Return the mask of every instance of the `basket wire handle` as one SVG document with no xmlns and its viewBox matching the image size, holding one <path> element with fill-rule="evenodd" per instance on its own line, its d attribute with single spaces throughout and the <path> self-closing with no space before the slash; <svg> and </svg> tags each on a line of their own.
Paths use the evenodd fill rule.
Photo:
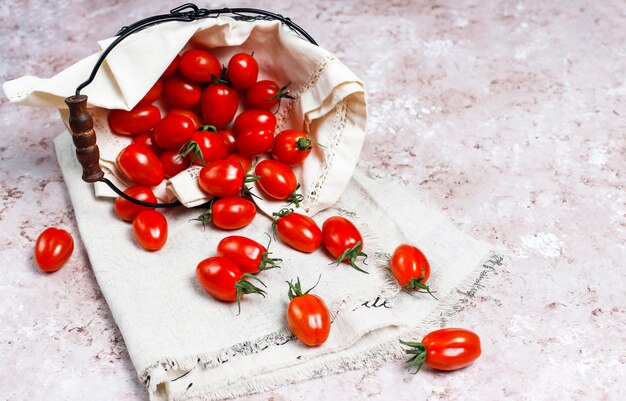
<svg viewBox="0 0 626 401">
<path fill-rule="evenodd" d="M 317 45 L 316 41 L 303 29 L 287 17 L 263 10 L 252 8 L 232 8 L 210 9 L 198 8 L 195 4 L 187 3 L 171 10 L 169 14 L 158 15 L 143 19 L 123 28 L 116 34 L 117 38 L 104 50 L 93 67 L 89 77 L 76 88 L 75 95 L 67 97 L 65 101 L 70 111 L 69 122 L 78 160 L 83 169 L 82 179 L 88 183 L 101 182 L 106 184 L 120 196 L 129 201 L 142 206 L 160 208 L 176 207 L 182 204 L 178 201 L 167 203 L 154 203 L 141 201 L 126 194 L 105 177 L 99 163 L 99 150 L 96 140 L 92 117 L 87 108 L 88 96 L 80 94 L 81 90 L 88 86 L 95 78 L 100 67 L 109 53 L 123 40 L 130 35 L 150 26 L 170 21 L 178 21 L 189 22 L 206 18 L 216 18 L 222 15 L 231 16 L 234 20 L 244 21 L 267 20 L 278 20 L 285 25 L 311 43 Z"/>
</svg>

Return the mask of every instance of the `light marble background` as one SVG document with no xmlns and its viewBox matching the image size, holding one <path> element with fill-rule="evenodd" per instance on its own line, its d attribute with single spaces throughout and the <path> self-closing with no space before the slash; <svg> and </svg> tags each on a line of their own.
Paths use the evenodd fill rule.
<svg viewBox="0 0 626 401">
<path fill-rule="evenodd" d="M 626 241 L 625 195 L 626 153 L 626 3 L 620 0 L 549 2 L 527 1 L 278 1 L 211 2 L 210 6 L 253 6 L 289 15 L 357 73 L 367 83 L 370 117 L 363 159 L 393 175 L 411 181 L 466 232 L 493 243 L 516 257 L 515 262 L 450 323 L 478 331 L 483 341 L 483 357 L 470 368 L 449 375 L 425 370 L 415 377 L 404 372 L 401 361 L 290 386 L 243 400 L 333 400 L 394 399 L 398 400 L 521 399 L 566 400 L 624 399 L 626 395 L 626 296 L 623 273 Z M 0 400 L 144 400 L 148 395 L 137 379 L 122 339 L 99 290 L 77 232 L 72 209 L 52 148 L 52 138 L 64 129 L 55 111 L 17 107 L 0 98 L 0 187 Z M 0 2 L 0 82 L 23 75 L 49 76 L 96 50 L 96 40 L 112 35 L 123 25 L 167 10 L 178 3 L 144 0 L 129 2 L 102 0 L 97 2 L 33 1 Z M 39 273 L 31 254 L 36 236 L 48 225 L 64 227 L 76 236 L 76 251 L 66 267 L 54 274 Z"/>
</svg>

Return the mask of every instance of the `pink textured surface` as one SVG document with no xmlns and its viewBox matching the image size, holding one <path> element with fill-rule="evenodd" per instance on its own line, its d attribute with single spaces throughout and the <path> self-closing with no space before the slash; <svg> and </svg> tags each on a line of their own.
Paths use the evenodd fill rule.
<svg viewBox="0 0 626 401">
<path fill-rule="evenodd" d="M 449 375 L 426 370 L 415 376 L 404 373 L 400 360 L 375 369 L 343 373 L 244 398 L 248 400 L 363 399 L 418 399 L 441 400 L 476 399 L 625 399 L 626 343 L 623 333 L 626 322 L 626 295 L 623 274 L 626 240 L 625 194 L 626 138 L 624 132 L 626 63 L 624 55 L 626 9 L 622 1 L 583 1 L 550 5 L 527 1 L 363 1 L 360 5 L 332 2 L 266 1 L 230 3 L 212 1 L 211 6 L 254 6 L 289 15 L 356 72 L 367 83 L 370 115 L 367 140 L 361 159 L 420 187 L 463 230 L 500 246 L 518 259 L 450 323 L 474 329 L 483 339 L 483 357 L 470 368 Z M 0 399 L 141 400 L 148 397 L 135 375 L 123 342 L 90 270 L 52 147 L 52 138 L 64 129 L 55 111 L 17 107 L 0 98 L 0 186 L 3 194 L 0 209 Z M 0 7 L 0 82 L 27 74 L 47 77 L 96 50 L 95 41 L 115 33 L 123 24 L 170 9 L 175 3 L 143 0 L 127 3 L 105 0 L 98 2 L 1 2 Z M 77 248 L 69 263 L 55 274 L 43 274 L 33 265 L 32 252 L 35 237 L 48 225 L 64 227 L 75 235 Z"/>
</svg>

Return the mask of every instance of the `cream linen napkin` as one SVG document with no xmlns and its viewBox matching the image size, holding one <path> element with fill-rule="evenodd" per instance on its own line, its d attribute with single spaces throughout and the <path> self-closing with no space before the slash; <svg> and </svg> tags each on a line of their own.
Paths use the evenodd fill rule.
<svg viewBox="0 0 626 401">
<path fill-rule="evenodd" d="M 96 277 L 126 343 L 130 357 L 152 400 L 211 400 L 269 390 L 278 386 L 341 371 L 360 368 L 403 355 L 396 339 L 411 332 L 423 335 L 425 331 L 441 324 L 465 305 L 505 263 L 504 257 L 492 251 L 490 245 L 472 238 L 456 229 L 441 212 L 425 204 L 415 190 L 388 179 L 377 178 L 359 167 L 342 196 L 334 206 L 313 217 L 320 225 L 329 215 L 347 215 L 364 233 L 365 251 L 370 255 L 367 276 L 344 265 L 329 265 L 330 257 L 322 250 L 306 256 L 274 241 L 271 251 L 284 259 L 282 268 L 261 273 L 259 277 L 267 284 L 267 298 L 248 296 L 243 300 L 241 315 L 237 316 L 236 305 L 216 302 L 195 282 L 195 267 L 200 260 L 213 255 L 218 241 L 228 234 L 188 221 L 200 211 L 186 208 L 166 211 L 170 236 L 164 249 L 154 253 L 144 251 L 133 241 L 129 225 L 118 220 L 112 213 L 112 200 L 95 197 L 89 184 L 83 182 L 69 134 L 65 133 L 55 139 L 56 151 L 74 208 L 79 229 Z M 303 346 L 289 332 L 284 317 L 288 300 L 286 280 L 300 278 L 305 287 L 313 285 L 321 273 L 322 278 L 315 291 L 329 305 L 333 319 L 330 337 L 324 345 L 313 349 Z M 419 246 L 429 258 L 432 268 L 430 287 L 437 291 L 438 301 L 425 294 L 399 294 L 387 271 L 389 253 L 403 241 Z M 263 242 L 272 222 L 261 214 L 250 226 L 235 232 Z"/>
</svg>

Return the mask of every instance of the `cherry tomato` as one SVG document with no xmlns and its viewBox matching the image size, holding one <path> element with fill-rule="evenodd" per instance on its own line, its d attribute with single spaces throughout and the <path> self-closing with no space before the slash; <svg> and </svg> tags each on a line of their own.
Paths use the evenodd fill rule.
<svg viewBox="0 0 626 401">
<path fill-rule="evenodd" d="M 228 154 L 233 153 L 237 151 L 236 137 L 232 129 L 227 128 L 218 131 L 217 133 L 220 137 L 226 146 Z"/>
<path fill-rule="evenodd" d="M 165 150 L 159 157 L 165 173 L 165 177 L 170 178 L 175 176 L 181 172 L 187 169 L 191 164 L 189 160 L 181 156 L 177 151 L 171 150 Z"/>
<path fill-rule="evenodd" d="M 274 132 L 276 127 L 277 121 L 275 116 L 273 113 L 266 110 L 251 109 L 241 112 L 236 118 L 233 127 L 235 134 L 238 135 L 245 131 L 248 131 L 252 129 L 267 130 Z"/>
<path fill-rule="evenodd" d="M 368 273 L 356 265 L 355 261 L 358 256 L 368 256 L 362 252 L 363 246 L 363 239 L 360 233 L 353 223 L 343 217 L 335 216 L 329 218 L 323 223 L 322 230 L 322 236 L 324 245 L 333 258 L 337 259 L 337 263 L 344 261 L 349 262 L 352 267 L 361 272 Z"/>
<path fill-rule="evenodd" d="M 227 73 L 229 79 L 233 86 L 239 89 L 246 89 L 252 86 L 257 80 L 259 67 L 256 61 L 252 55 L 245 53 L 239 53 L 232 56 L 228 64 Z"/>
<path fill-rule="evenodd" d="M 145 210 L 154 210 L 154 208 L 147 207 L 136 204 L 125 199 L 120 196 L 119 195 L 114 204 L 114 211 L 121 220 L 131 222 L 136 215 Z M 141 186 L 134 186 L 126 189 L 124 193 L 136 199 L 144 202 L 157 203 L 157 199 L 156 197 L 150 188 Z"/>
<path fill-rule="evenodd" d="M 256 215 L 256 207 L 252 202 L 244 198 L 238 197 L 232 197 L 230 198 L 221 198 L 213 203 L 210 210 L 199 216 L 196 220 L 203 222 L 212 221 L 215 226 L 221 229 L 228 230 L 233 230 L 245 227 L 250 224 Z"/>
<path fill-rule="evenodd" d="M 390 265 L 392 273 L 400 285 L 406 290 L 416 290 L 419 292 L 426 292 L 431 293 L 429 288 L 426 284 L 430 276 L 431 271 L 429 263 L 424 254 L 417 247 L 406 244 L 402 244 L 397 247 L 392 255 Z"/>
<path fill-rule="evenodd" d="M 289 282 L 289 291 L 288 295 L 290 300 L 286 315 L 289 326 L 294 335 L 302 342 L 308 346 L 317 346 L 323 344 L 329 336 L 331 325 L 330 313 L 324 301 L 319 297 L 309 293 L 315 286 L 303 293 L 301 289 L 300 281 L 298 277 L 296 284 Z"/>
<path fill-rule="evenodd" d="M 147 131 L 153 128 L 161 119 L 160 111 L 157 107 L 150 105 L 145 106 L 135 106 L 131 111 L 121 110 L 111 110 L 108 116 L 108 122 L 111 129 L 114 132 L 121 135 L 136 135 Z"/>
<path fill-rule="evenodd" d="M 201 169 L 198 180 L 199 186 L 206 192 L 211 195 L 219 197 L 233 197 L 241 195 L 246 175 L 244 170 L 238 162 L 233 160 L 221 160 L 209 163 Z"/>
<path fill-rule="evenodd" d="M 201 102 L 202 116 L 205 124 L 212 125 L 219 129 L 224 128 L 234 117 L 237 111 L 239 103 L 239 97 L 236 89 L 223 84 L 209 84 L 203 93 Z"/>
<path fill-rule="evenodd" d="M 162 80 L 158 80 L 153 86 L 147 93 L 137 104 L 138 106 L 149 105 L 161 97 L 162 92 L 163 88 L 163 84 Z"/>
<path fill-rule="evenodd" d="M 244 273 L 256 274 L 262 270 L 266 270 L 277 267 L 277 262 L 281 260 L 269 257 L 269 252 L 264 246 L 249 238 L 235 235 L 236 236 L 227 236 L 218 243 L 217 250 L 218 255 L 225 257 L 234 263 Z"/>
<path fill-rule="evenodd" d="M 196 131 L 182 150 L 181 155 L 186 158 L 192 163 L 202 165 L 212 162 L 225 159 L 228 153 L 228 150 L 221 137 L 217 134 L 213 132 L 203 131 Z"/>
<path fill-rule="evenodd" d="M 134 236 L 138 243 L 147 250 L 154 251 L 161 249 L 166 243 L 168 235 L 168 226 L 166 218 L 160 213 L 154 210 L 147 210 L 139 213 L 133 220 L 132 226 Z"/>
<path fill-rule="evenodd" d="M 306 136 L 306 134 L 296 130 L 284 130 L 275 136 L 272 147 L 272 154 L 275 159 L 289 166 L 294 166 L 300 164 L 307 158 L 311 151 L 312 147 L 312 140 Z"/>
<path fill-rule="evenodd" d="M 158 185 L 164 180 L 164 171 L 162 166 L 158 157 L 147 148 L 141 145 L 130 144 L 120 152 L 117 158 L 117 166 L 123 175 L 139 185 L 151 187 Z"/>
<path fill-rule="evenodd" d="M 265 291 L 255 286 L 246 280 L 253 279 L 264 285 L 259 279 L 252 275 L 242 273 L 233 262 L 226 258 L 221 256 L 216 256 L 205 259 L 198 264 L 196 270 L 196 278 L 203 288 L 213 297 L 221 301 L 228 302 L 237 302 L 240 307 L 240 301 L 244 294 L 251 294 L 256 293 L 265 296 Z"/>
<path fill-rule="evenodd" d="M 291 247 L 301 252 L 310 253 L 316 250 L 320 247 L 322 240 L 322 232 L 314 220 L 309 217 L 292 211 L 292 209 L 284 209 L 277 213 L 272 214 L 276 219 L 274 223 L 275 231 L 281 240 Z"/>
<path fill-rule="evenodd" d="M 137 135 L 133 137 L 132 143 L 135 144 L 141 145 L 146 147 L 150 150 L 158 157 L 162 152 L 164 150 L 157 145 L 152 132 L 145 132 L 145 133 Z"/>
<path fill-rule="evenodd" d="M 276 82 L 269 80 L 261 80 L 252 85 L 247 91 L 246 96 L 247 103 L 253 108 L 267 110 L 278 104 L 282 98 L 288 98 L 293 99 L 287 90 L 288 84 L 280 88 Z"/>
<path fill-rule="evenodd" d="M 234 161 L 241 166 L 244 170 L 244 172 L 248 172 L 250 169 L 252 165 L 252 160 L 248 157 L 243 156 L 237 153 L 232 153 L 232 154 L 227 155 L 226 160 L 230 160 Z"/>
<path fill-rule="evenodd" d="M 275 160 L 263 160 L 256 165 L 255 169 L 255 173 L 259 178 L 256 182 L 267 195 L 276 199 L 285 199 L 296 193 L 297 181 L 295 174 L 287 165 Z"/>
<path fill-rule="evenodd" d="M 473 332 L 462 328 L 446 328 L 432 331 L 424 337 L 421 342 L 411 342 L 399 341 L 404 345 L 411 347 L 406 353 L 413 355 L 407 362 L 408 369 L 416 369 L 414 373 L 417 373 L 425 362 L 431 368 L 444 371 L 450 371 L 460 369 L 468 366 L 474 362 L 481 354 L 481 348 L 479 336 Z"/>
<path fill-rule="evenodd" d="M 74 247 L 74 243 L 73 238 L 70 233 L 62 229 L 51 227 L 43 231 L 39 236 L 35 244 L 34 257 L 37 264 L 42 271 L 51 272 L 58 270 L 65 264 L 72 254 Z"/>
<path fill-rule="evenodd" d="M 187 109 L 192 107 L 199 103 L 202 95 L 202 87 L 197 83 L 181 76 L 177 75 L 174 75 L 164 80 L 163 92 L 163 96 L 166 101 L 173 106 L 179 108 Z"/>
<path fill-rule="evenodd" d="M 183 145 L 190 140 L 195 131 L 193 121 L 184 115 L 174 115 L 168 115 L 160 121 L 161 122 L 154 127 L 153 136 L 157 144 L 163 149 L 178 150 Z"/>
<path fill-rule="evenodd" d="M 177 55 L 163 73 L 161 77 L 162 78 L 168 77 L 176 72 L 180 61 L 180 57 L 181 56 Z"/>
<path fill-rule="evenodd" d="M 221 64 L 215 56 L 206 50 L 193 49 L 185 52 L 181 55 L 180 62 L 178 68 L 181 74 L 187 78 L 199 82 L 211 82 L 215 76 L 217 79 L 220 75 L 222 68 Z"/>
<path fill-rule="evenodd" d="M 273 142 L 273 131 L 260 129 L 253 129 L 240 133 L 237 137 L 237 150 L 241 155 L 249 157 L 254 157 L 262 154 L 270 150 Z"/>
<path fill-rule="evenodd" d="M 204 125 L 201 118 L 198 114 L 191 110 L 177 108 L 173 108 L 168 111 L 167 115 L 182 115 L 187 117 L 191 119 L 193 123 L 195 131 L 196 130 L 197 130 Z"/>
</svg>

